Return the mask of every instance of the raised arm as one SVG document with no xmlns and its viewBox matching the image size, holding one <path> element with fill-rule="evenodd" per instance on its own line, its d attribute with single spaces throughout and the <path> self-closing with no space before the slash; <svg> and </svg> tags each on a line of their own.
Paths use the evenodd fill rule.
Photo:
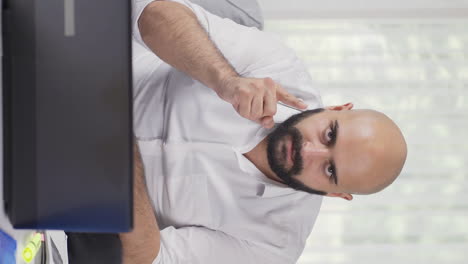
<svg viewBox="0 0 468 264">
<path fill-rule="evenodd" d="M 201 82 L 216 92 L 220 98 L 230 103 L 240 115 L 250 120 L 258 122 L 264 126 L 269 128 L 274 125 L 272 116 L 276 113 L 276 102 L 281 101 L 295 107 L 305 109 L 307 106 L 285 90 L 270 78 L 244 78 L 240 76 L 224 57 L 222 53 L 210 39 L 207 33 L 200 24 L 195 14 L 187 7 L 179 3 L 166 1 L 154 1 L 145 8 L 138 21 L 139 28 L 143 41 L 158 57 L 175 68 L 186 73 L 193 78 Z"/>
<path fill-rule="evenodd" d="M 183 5 L 175 2 L 161 1 L 154 1 L 145 8 L 138 22 L 142 38 L 147 46 L 161 59 L 175 68 L 188 74 L 203 83 L 210 88 L 216 90 L 222 82 L 229 78 L 238 77 L 238 75 L 234 68 L 226 61 L 222 54 L 210 40 L 207 34 L 199 23 L 196 16 L 190 9 Z"/>
</svg>

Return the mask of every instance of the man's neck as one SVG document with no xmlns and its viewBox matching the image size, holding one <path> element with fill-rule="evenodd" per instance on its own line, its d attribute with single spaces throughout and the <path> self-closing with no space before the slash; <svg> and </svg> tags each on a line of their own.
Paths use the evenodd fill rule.
<svg viewBox="0 0 468 264">
<path fill-rule="evenodd" d="M 282 182 L 275 174 L 271 169 L 268 163 L 267 154 L 267 142 L 266 138 L 259 143 L 250 151 L 244 154 L 243 155 L 250 161 L 267 177 L 273 180 L 277 181 Z"/>
</svg>

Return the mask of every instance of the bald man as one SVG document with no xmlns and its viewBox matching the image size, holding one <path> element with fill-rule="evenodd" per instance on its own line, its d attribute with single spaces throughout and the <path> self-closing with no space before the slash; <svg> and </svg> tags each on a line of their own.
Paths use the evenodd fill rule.
<svg viewBox="0 0 468 264">
<path fill-rule="evenodd" d="M 121 234 L 124 263 L 201 263 L 205 264 L 270 263 L 295 263 L 301 254 L 318 214 L 323 196 L 340 197 L 351 201 L 353 194 L 370 194 L 381 190 L 393 182 L 400 172 L 406 158 L 406 143 L 398 127 L 384 114 L 370 110 L 354 110 L 351 103 L 340 106 L 324 107 L 307 69 L 291 50 L 270 34 L 217 17 L 187 0 L 161 1 L 135 0 L 133 17 L 135 42 L 134 47 L 134 126 L 137 142 L 134 199 L 135 228 L 131 233 Z M 296 109 L 296 114 L 288 113 L 278 102 Z"/>
<path fill-rule="evenodd" d="M 328 107 L 327 110 L 321 109 L 310 110 L 294 115 L 280 125 L 252 150 L 244 155 L 252 162 L 266 175 L 272 179 L 282 182 L 295 189 L 315 194 L 352 200 L 352 194 L 370 194 L 380 191 L 392 183 L 400 173 L 406 158 L 406 143 L 399 129 L 394 122 L 382 113 L 371 110 L 351 110 L 353 104 L 347 104 L 342 106 Z"/>
</svg>

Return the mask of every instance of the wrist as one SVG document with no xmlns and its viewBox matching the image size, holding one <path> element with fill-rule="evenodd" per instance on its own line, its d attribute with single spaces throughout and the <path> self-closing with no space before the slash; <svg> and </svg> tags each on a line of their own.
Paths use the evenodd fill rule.
<svg viewBox="0 0 468 264">
<path fill-rule="evenodd" d="M 237 74 L 227 74 L 219 78 L 219 80 L 215 88 L 214 89 L 218 96 L 225 101 L 232 103 L 233 97 L 235 93 L 236 84 L 241 77 L 236 73 Z"/>
</svg>

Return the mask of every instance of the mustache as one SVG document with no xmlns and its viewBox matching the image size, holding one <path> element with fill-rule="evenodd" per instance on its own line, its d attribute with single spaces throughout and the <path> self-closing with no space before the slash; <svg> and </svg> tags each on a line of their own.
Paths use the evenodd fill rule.
<svg viewBox="0 0 468 264">
<path fill-rule="evenodd" d="M 301 153 L 303 138 L 301 134 L 297 128 L 293 127 L 283 128 L 285 127 L 278 127 L 271 135 L 271 136 L 268 140 L 267 152 L 267 156 L 269 164 L 273 172 L 280 178 L 285 181 L 289 181 L 289 179 L 295 175 L 300 174 L 303 169 L 303 161 Z M 279 148 L 280 144 L 284 144 L 284 141 L 289 137 L 290 137 L 294 154 L 293 153 L 292 159 L 293 163 L 291 169 L 286 169 L 284 156 L 281 148 Z"/>
</svg>

